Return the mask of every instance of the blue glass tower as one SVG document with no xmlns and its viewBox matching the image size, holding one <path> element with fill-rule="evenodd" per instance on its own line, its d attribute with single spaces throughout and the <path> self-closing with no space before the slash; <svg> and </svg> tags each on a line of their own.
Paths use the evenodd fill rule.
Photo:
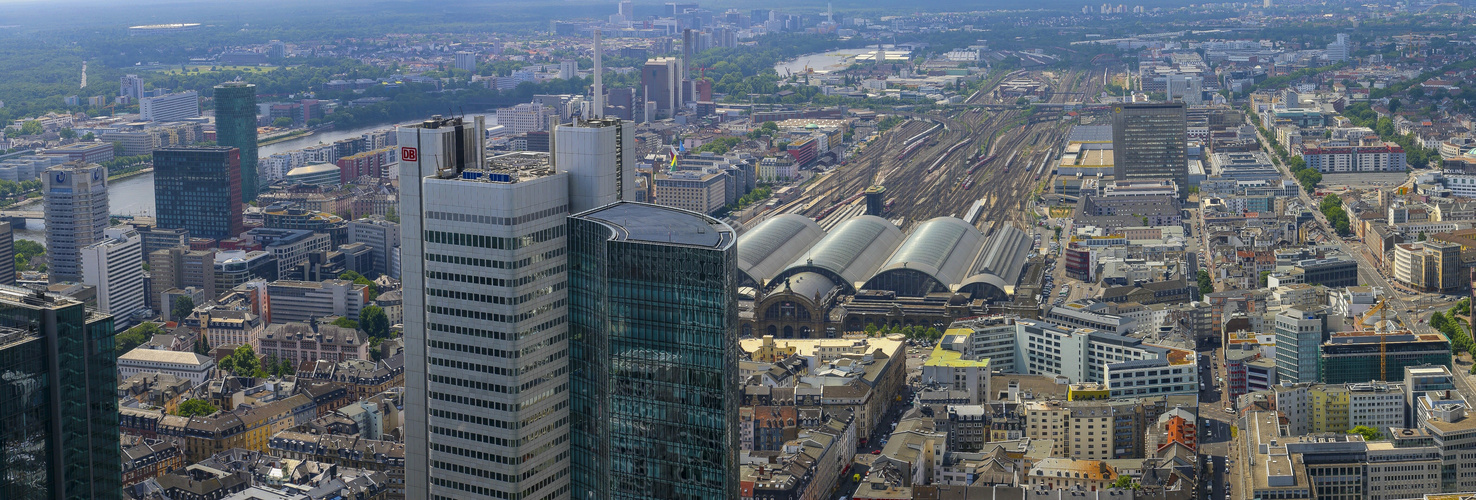
<svg viewBox="0 0 1476 500">
<path fill-rule="evenodd" d="M 570 216 L 568 235 L 572 453 L 573 499 L 737 499 L 739 494 L 738 463 L 738 363 L 735 232 L 725 224 L 707 216 L 674 208 L 630 202 L 621 202 Z"/>
</svg>

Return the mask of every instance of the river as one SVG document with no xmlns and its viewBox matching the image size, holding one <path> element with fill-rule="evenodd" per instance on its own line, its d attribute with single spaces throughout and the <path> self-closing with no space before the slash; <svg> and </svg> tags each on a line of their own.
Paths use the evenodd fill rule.
<svg viewBox="0 0 1476 500">
<path fill-rule="evenodd" d="M 109 197 L 110 213 L 126 215 L 155 216 L 154 177 L 152 171 L 112 182 L 109 186 Z M 340 131 L 334 130 L 296 138 L 258 148 L 258 158 L 264 158 L 272 154 L 300 149 L 322 143 L 329 143 L 346 138 L 357 137 L 368 132 L 392 127 L 395 125 L 378 125 Z M 45 244 L 44 221 L 37 219 L 27 219 L 27 228 L 14 231 L 15 238 L 31 240 Z M 30 206 L 36 208 L 42 207 L 39 203 Z"/>
</svg>

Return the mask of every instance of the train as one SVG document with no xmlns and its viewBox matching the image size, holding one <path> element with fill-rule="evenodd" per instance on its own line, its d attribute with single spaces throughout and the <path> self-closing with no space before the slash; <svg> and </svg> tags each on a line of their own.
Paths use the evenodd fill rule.
<svg viewBox="0 0 1476 500">
<path fill-rule="evenodd" d="M 971 190 L 974 185 L 974 180 L 971 176 L 971 178 L 967 179 L 963 186 L 964 191 L 965 190 Z"/>
<path fill-rule="evenodd" d="M 946 158 L 962 147 L 967 144 L 968 140 L 966 139 L 958 143 L 951 147 L 940 156 L 927 170 L 927 172 L 932 172 L 938 168 Z"/>
<path fill-rule="evenodd" d="M 905 147 L 901 153 L 897 156 L 896 160 L 900 162 L 900 161 L 904 161 L 912 154 L 925 144 L 924 142 L 917 142 Z"/>
<path fill-rule="evenodd" d="M 859 192 L 840 202 L 833 204 L 820 212 L 815 218 L 816 221 L 820 221 L 824 219 L 829 215 L 839 208 L 850 204 L 864 195 L 864 192 Z"/>
<path fill-rule="evenodd" d="M 966 175 L 971 175 L 981 167 L 987 164 L 991 161 L 995 159 L 998 155 L 991 155 L 981 160 L 979 160 L 975 163 L 966 171 Z"/>
</svg>

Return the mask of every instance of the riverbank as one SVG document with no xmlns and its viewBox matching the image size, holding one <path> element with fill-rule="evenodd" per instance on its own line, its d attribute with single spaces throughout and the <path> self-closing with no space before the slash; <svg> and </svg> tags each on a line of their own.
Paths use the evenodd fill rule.
<svg viewBox="0 0 1476 500">
<path fill-rule="evenodd" d="M 109 182 L 128 178 L 147 173 L 151 173 L 154 171 L 153 167 L 146 168 L 124 173 L 115 175 L 111 175 L 107 178 Z"/>
<path fill-rule="evenodd" d="M 310 130 L 303 129 L 276 136 L 264 141 L 258 141 L 258 147 L 270 145 L 310 135 L 314 132 Z"/>
</svg>

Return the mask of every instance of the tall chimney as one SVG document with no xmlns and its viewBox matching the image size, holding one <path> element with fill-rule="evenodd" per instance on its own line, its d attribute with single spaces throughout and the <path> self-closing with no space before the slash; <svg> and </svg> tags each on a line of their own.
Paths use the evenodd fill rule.
<svg viewBox="0 0 1476 500">
<path fill-rule="evenodd" d="M 595 29 L 593 34 L 594 38 L 593 47 L 594 74 L 593 89 L 593 105 L 594 109 L 591 115 L 595 118 L 603 118 L 604 101 L 602 79 L 602 51 L 601 30 Z"/>
</svg>

